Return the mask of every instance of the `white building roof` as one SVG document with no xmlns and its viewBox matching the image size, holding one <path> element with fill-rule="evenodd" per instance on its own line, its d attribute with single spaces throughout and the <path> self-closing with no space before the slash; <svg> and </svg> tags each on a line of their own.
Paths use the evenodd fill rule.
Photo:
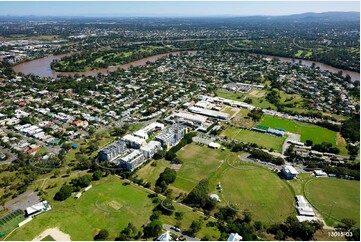
<svg viewBox="0 0 361 242">
<path fill-rule="evenodd" d="M 207 121 L 207 117 L 206 117 L 199 115 L 188 113 L 182 112 L 178 112 L 180 113 L 176 113 L 175 112 L 174 117 L 183 118 L 183 119 L 192 121 L 196 122 L 203 123 Z"/>
<path fill-rule="evenodd" d="M 168 231 L 164 233 L 157 238 L 157 241 L 172 241 L 172 239 L 170 235 L 169 231 Z"/>
<path fill-rule="evenodd" d="M 285 166 L 284 169 L 285 167 L 285 171 L 294 175 L 295 175 L 299 174 L 297 170 L 292 166 Z"/>
<path fill-rule="evenodd" d="M 222 146 L 218 143 L 212 142 L 211 143 L 210 142 L 208 146 L 212 148 L 217 148 L 217 149 L 221 147 Z"/>
<path fill-rule="evenodd" d="M 50 206 L 47 201 L 43 201 L 43 202 L 38 203 L 26 208 L 27 215 L 28 214 L 32 214 L 40 211 L 45 210 L 50 208 Z"/>
<path fill-rule="evenodd" d="M 140 138 L 133 135 L 127 134 L 129 135 L 125 135 L 122 139 L 122 140 L 131 142 L 139 144 L 143 144 L 145 141 L 145 139 Z"/>
<path fill-rule="evenodd" d="M 231 233 L 228 238 L 227 241 L 240 241 L 244 238 L 241 236 L 237 233 Z"/>
</svg>

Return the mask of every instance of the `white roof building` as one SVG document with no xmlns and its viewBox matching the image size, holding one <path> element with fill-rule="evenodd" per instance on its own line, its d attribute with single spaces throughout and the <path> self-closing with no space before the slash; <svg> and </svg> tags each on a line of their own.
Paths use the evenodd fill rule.
<svg viewBox="0 0 361 242">
<path fill-rule="evenodd" d="M 25 210 L 27 215 L 31 215 L 35 213 L 38 213 L 44 211 L 51 210 L 51 206 L 50 205 L 47 201 L 42 201 L 44 202 L 41 202 L 26 208 L 26 210 Z"/>
<path fill-rule="evenodd" d="M 178 112 L 180 113 L 175 113 L 173 116 L 177 118 L 178 118 L 191 121 L 192 122 L 194 122 L 198 124 L 202 124 L 206 122 L 208 118 L 200 115 L 194 114 L 183 112 Z"/>
<path fill-rule="evenodd" d="M 297 204 L 296 208 L 297 210 L 299 215 L 304 216 L 311 216 L 311 217 L 315 216 L 315 214 L 312 208 L 304 197 L 300 195 L 298 195 L 296 196 Z"/>
<path fill-rule="evenodd" d="M 228 238 L 227 241 L 242 241 L 243 237 L 241 236 L 237 233 L 231 233 Z"/>
<path fill-rule="evenodd" d="M 218 149 L 222 146 L 218 143 L 212 142 L 207 145 L 211 148 Z"/>
<path fill-rule="evenodd" d="M 328 177 L 327 173 L 321 170 L 314 170 L 314 174 L 318 177 Z"/>
<path fill-rule="evenodd" d="M 169 231 L 168 231 L 164 233 L 157 238 L 157 241 L 172 241 L 172 239 L 170 235 Z"/>
</svg>

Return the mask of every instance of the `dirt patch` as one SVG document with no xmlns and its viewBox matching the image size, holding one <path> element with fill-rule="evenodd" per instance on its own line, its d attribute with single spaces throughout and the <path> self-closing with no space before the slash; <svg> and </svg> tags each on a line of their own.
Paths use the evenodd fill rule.
<svg viewBox="0 0 361 242">
<path fill-rule="evenodd" d="M 50 236 L 56 241 L 71 241 L 70 236 L 70 235 L 63 232 L 57 227 L 55 228 L 53 228 L 47 229 L 41 233 L 41 234 L 34 238 L 33 241 L 39 241 L 43 239 L 48 236 Z"/>
<path fill-rule="evenodd" d="M 116 210 L 118 210 L 123 207 L 122 205 L 115 201 L 112 201 L 108 203 L 108 206 Z"/>
<path fill-rule="evenodd" d="M 170 168 L 177 171 L 181 168 L 182 164 L 172 164 Z"/>
<path fill-rule="evenodd" d="M 336 140 L 336 145 L 338 146 L 342 146 L 346 147 L 347 146 L 347 142 L 346 141 L 341 135 L 338 131 L 337 133 Z"/>
<path fill-rule="evenodd" d="M 266 92 L 267 91 L 261 90 L 252 90 L 248 95 L 251 97 L 260 98 L 265 96 Z"/>
</svg>

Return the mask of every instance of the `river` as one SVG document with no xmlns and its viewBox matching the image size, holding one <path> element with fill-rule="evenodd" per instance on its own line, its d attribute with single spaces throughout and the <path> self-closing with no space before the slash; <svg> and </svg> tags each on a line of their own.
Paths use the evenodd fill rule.
<svg viewBox="0 0 361 242">
<path fill-rule="evenodd" d="M 180 54 L 179 50 L 178 52 L 173 52 L 156 55 L 148 57 L 135 61 L 126 64 L 115 66 L 111 66 L 107 68 L 103 68 L 81 72 L 59 72 L 52 70 L 50 66 L 53 60 L 58 60 L 66 56 L 69 56 L 70 54 L 55 55 L 51 55 L 41 58 L 19 64 L 13 67 L 14 72 L 20 72 L 26 75 L 31 74 L 36 75 L 40 77 L 51 77 L 55 78 L 59 75 L 68 76 L 80 75 L 91 76 L 95 76 L 99 73 L 103 74 L 107 74 L 109 72 L 113 72 L 119 69 L 123 69 L 127 70 L 132 66 L 140 66 L 144 65 L 148 62 L 154 62 L 163 57 L 171 55 L 176 55 Z M 183 51 L 192 55 L 198 51 Z"/>
<path fill-rule="evenodd" d="M 302 61 L 302 65 L 310 67 L 312 64 L 313 63 L 322 70 L 325 71 L 329 71 L 333 73 L 337 73 L 340 71 L 342 71 L 344 76 L 348 73 L 353 81 L 358 80 L 360 80 L 360 73 L 353 71 L 346 70 L 333 67 L 329 65 L 322 63 L 309 60 L 297 59 L 288 58 L 284 57 L 273 56 L 260 54 L 260 55 L 265 57 L 268 58 L 277 58 L 281 60 L 279 61 L 291 63 L 294 60 L 295 63 L 299 63 L 297 62 Z"/>
<path fill-rule="evenodd" d="M 20 72 L 24 74 L 31 74 L 36 75 L 42 77 L 51 77 L 55 78 L 59 75 L 69 76 L 80 75 L 91 76 L 95 76 L 99 73 L 104 74 L 115 71 L 118 69 L 124 69 L 126 70 L 130 68 L 130 66 L 139 66 L 144 65 L 148 62 L 154 62 L 162 57 L 171 55 L 169 54 L 177 55 L 181 52 L 169 52 L 171 53 L 166 53 L 152 56 L 135 61 L 125 64 L 117 66 L 111 66 L 107 68 L 102 68 L 100 69 L 81 72 L 57 72 L 51 69 L 50 65 L 53 60 L 57 60 L 70 54 L 55 55 L 51 55 L 41 58 L 19 64 L 13 67 L 14 72 Z M 316 62 L 308 60 L 296 59 L 281 57 L 266 55 L 261 55 L 268 58 L 277 58 L 284 62 L 293 62 L 293 60 L 296 62 L 302 61 L 302 64 L 306 66 L 310 66 L 314 63 L 322 70 L 326 70 L 335 73 L 342 71 L 343 75 L 350 74 L 352 81 L 360 80 L 360 73 L 352 71 L 345 70 L 333 67 L 324 63 Z M 184 51 L 194 55 L 197 51 Z"/>
</svg>

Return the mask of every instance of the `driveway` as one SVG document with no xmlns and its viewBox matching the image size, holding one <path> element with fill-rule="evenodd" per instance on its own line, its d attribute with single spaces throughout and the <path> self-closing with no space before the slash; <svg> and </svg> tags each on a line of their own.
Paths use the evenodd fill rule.
<svg viewBox="0 0 361 242">
<path fill-rule="evenodd" d="M 287 139 L 284 142 L 282 148 L 282 154 L 286 154 L 285 153 L 290 145 L 292 144 L 288 143 L 289 140 L 300 142 L 301 136 L 301 135 L 293 133 L 287 132 L 286 131 L 286 135 L 288 135 Z"/>
<path fill-rule="evenodd" d="M 172 229 L 170 229 L 171 225 L 165 224 L 164 223 L 163 228 L 169 231 L 174 234 L 178 235 L 179 236 L 183 236 L 186 240 L 187 241 L 200 241 L 200 239 L 192 237 L 190 237 L 186 235 L 181 232 L 178 232 Z"/>
</svg>

